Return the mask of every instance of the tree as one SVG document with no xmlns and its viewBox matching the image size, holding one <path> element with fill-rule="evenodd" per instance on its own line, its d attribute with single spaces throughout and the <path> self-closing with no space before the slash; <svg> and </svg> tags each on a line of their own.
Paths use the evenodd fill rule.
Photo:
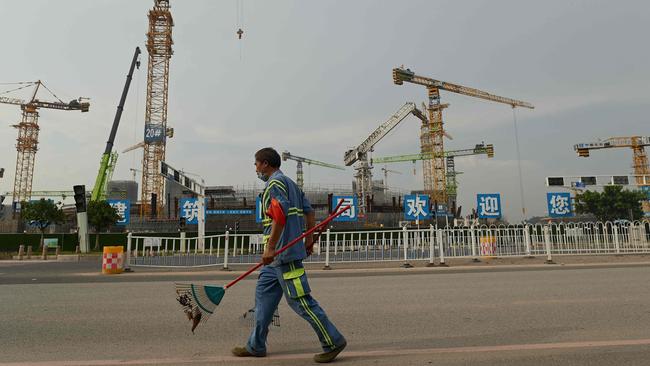
<svg viewBox="0 0 650 366">
<path fill-rule="evenodd" d="M 37 201 L 25 202 L 22 207 L 22 218 L 29 224 L 38 227 L 41 233 L 39 248 L 44 245 L 44 231 L 51 223 L 62 223 L 65 218 L 63 211 L 51 200 L 41 199 Z"/>
<path fill-rule="evenodd" d="M 94 251 L 99 249 L 99 233 L 113 224 L 121 218 L 116 211 L 107 201 L 102 200 L 100 201 L 90 201 L 87 206 L 88 222 L 95 228 L 96 236 Z"/>
<path fill-rule="evenodd" d="M 638 220 L 643 216 L 643 212 L 641 208 L 641 201 L 646 199 L 646 195 L 640 191 L 635 191 L 623 190 L 623 186 L 605 186 L 603 192 L 587 191 L 576 196 L 575 203 L 577 213 L 593 214 L 599 220 L 604 222 L 622 219 Z"/>
</svg>

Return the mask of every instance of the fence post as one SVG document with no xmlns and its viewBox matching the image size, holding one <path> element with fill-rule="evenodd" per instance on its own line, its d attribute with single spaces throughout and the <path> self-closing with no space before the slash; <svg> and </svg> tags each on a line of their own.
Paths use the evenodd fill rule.
<svg viewBox="0 0 650 366">
<path fill-rule="evenodd" d="M 330 260 L 330 231 L 329 227 L 326 231 L 326 245 L 325 262 L 325 266 L 322 268 L 325 270 L 330 270 L 331 268 L 329 264 Z"/>
<path fill-rule="evenodd" d="M 551 254 L 551 239 L 549 227 L 548 225 L 547 225 L 543 227 L 544 238 L 547 257 L 545 264 L 554 264 Z"/>
<path fill-rule="evenodd" d="M 403 268 L 411 268 L 412 266 L 408 261 L 408 251 L 407 253 L 408 245 L 408 235 L 407 228 L 405 225 L 402 230 L 402 234 L 404 258 L 404 263 L 400 266 Z"/>
<path fill-rule="evenodd" d="M 132 232 L 128 232 L 127 237 L 127 249 L 125 254 L 124 263 L 124 271 L 127 272 L 131 272 L 130 263 L 130 259 L 132 247 Z"/>
<path fill-rule="evenodd" d="M 616 253 L 617 255 L 620 254 L 620 246 L 619 229 L 617 225 L 615 224 L 613 224 L 613 235 L 615 246 Z"/>
<path fill-rule="evenodd" d="M 530 232 L 530 228 L 527 224 L 524 227 L 524 238 L 525 244 L 526 258 L 534 258 L 531 253 L 531 247 Z"/>
<path fill-rule="evenodd" d="M 224 255 L 224 261 L 222 270 L 227 271 L 229 271 L 228 265 L 229 237 L 229 231 L 226 231 L 225 236 Z"/>
<path fill-rule="evenodd" d="M 474 262 L 480 262 L 480 261 L 477 255 L 477 242 L 475 229 L 473 224 L 470 227 L 471 242 L 472 258 L 473 263 Z"/>
<path fill-rule="evenodd" d="M 438 243 L 439 249 L 440 263 L 439 265 L 444 267 L 448 267 L 449 266 L 445 263 L 444 246 L 444 241 L 442 235 L 443 229 L 438 229 Z"/>
<path fill-rule="evenodd" d="M 23 258 L 25 254 L 25 247 L 24 245 L 20 245 L 19 247 L 18 258 L 19 260 L 23 260 Z"/>
<path fill-rule="evenodd" d="M 32 247 L 31 245 L 27 247 L 27 259 L 31 259 L 33 251 Z"/>
<path fill-rule="evenodd" d="M 435 247 L 434 243 L 435 237 L 435 233 L 433 225 L 430 225 L 429 234 L 430 234 L 429 243 L 429 248 L 430 252 L 429 259 L 429 263 L 425 266 L 430 267 L 436 266 L 435 265 L 434 261 L 435 253 Z"/>
<path fill-rule="evenodd" d="M 186 233 L 183 231 L 181 231 L 180 234 L 180 247 L 179 249 L 180 253 L 185 253 L 186 251 Z"/>
</svg>

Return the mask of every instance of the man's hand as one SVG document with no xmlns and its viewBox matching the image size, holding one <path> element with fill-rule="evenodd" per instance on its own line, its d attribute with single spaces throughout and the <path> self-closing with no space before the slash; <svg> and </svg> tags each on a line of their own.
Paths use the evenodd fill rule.
<svg viewBox="0 0 650 366">
<path fill-rule="evenodd" d="M 313 253 L 314 239 L 314 234 L 310 235 L 308 235 L 305 239 L 305 247 L 307 256 L 309 256 Z"/>
<path fill-rule="evenodd" d="M 275 255 L 275 250 L 270 248 L 271 247 L 267 247 L 264 252 L 262 258 L 262 263 L 263 261 L 264 265 L 268 265 L 272 263 L 274 259 Z"/>
</svg>

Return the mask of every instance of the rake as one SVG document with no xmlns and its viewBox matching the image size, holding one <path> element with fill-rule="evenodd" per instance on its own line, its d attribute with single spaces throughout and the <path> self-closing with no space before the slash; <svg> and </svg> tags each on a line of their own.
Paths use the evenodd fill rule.
<svg viewBox="0 0 650 366">
<path fill-rule="evenodd" d="M 212 314 L 223 298 L 226 290 L 261 267 L 264 263 L 260 262 L 255 265 L 232 281 L 223 286 L 189 284 L 175 283 L 177 299 L 187 317 L 192 323 L 192 333 L 202 323 L 206 321 Z M 314 241 L 319 237 L 323 230 L 332 220 L 351 208 L 351 204 L 339 209 L 343 202 L 342 200 L 333 211 L 334 213 L 312 228 L 293 240 L 276 252 L 276 256 L 288 249 L 299 242 L 306 237 L 318 231 Z"/>
</svg>

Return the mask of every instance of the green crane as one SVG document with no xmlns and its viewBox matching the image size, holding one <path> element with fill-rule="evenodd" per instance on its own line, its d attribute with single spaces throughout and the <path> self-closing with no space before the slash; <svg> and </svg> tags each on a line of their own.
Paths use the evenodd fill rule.
<svg viewBox="0 0 650 366">
<path fill-rule="evenodd" d="M 119 102 L 110 133 L 105 150 L 102 156 L 99 169 L 91 196 L 92 201 L 102 200 L 106 199 L 107 186 L 112 177 L 113 172 L 118 158 L 118 152 L 112 151 L 115 138 L 121 117 L 135 67 L 139 68 L 140 63 L 139 56 L 141 52 L 139 47 L 136 47 L 126 79 L 125 85 Z"/>
<path fill-rule="evenodd" d="M 315 160 L 293 155 L 287 151 L 283 151 L 282 154 L 282 161 L 293 160 L 297 162 L 297 177 L 296 182 L 298 186 L 302 189 L 304 185 L 303 170 L 303 163 L 335 169 L 342 170 L 346 170 L 343 167 L 336 165 L 322 162 Z"/>
<path fill-rule="evenodd" d="M 455 210 L 457 195 L 457 174 L 461 173 L 455 171 L 455 157 L 486 154 L 488 158 L 494 157 L 494 148 L 492 144 L 487 144 L 481 143 L 470 149 L 451 150 L 443 152 L 443 156 L 446 160 L 446 188 L 449 200 L 448 205 Z M 372 158 L 371 164 L 383 164 L 412 161 L 415 165 L 415 161 L 432 159 L 434 154 L 420 153 L 413 154 Z"/>
</svg>

